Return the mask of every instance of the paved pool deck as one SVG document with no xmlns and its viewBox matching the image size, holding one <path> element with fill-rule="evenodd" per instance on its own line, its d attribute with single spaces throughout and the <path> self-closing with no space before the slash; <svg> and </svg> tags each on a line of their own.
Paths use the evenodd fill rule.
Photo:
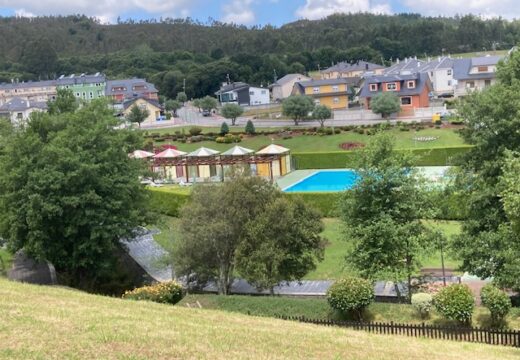
<svg viewBox="0 0 520 360">
<path fill-rule="evenodd" d="M 313 169 L 309 169 L 311 170 L 296 170 L 280 178 L 276 181 L 277 184 L 282 190 L 294 184 L 320 170 Z"/>
</svg>

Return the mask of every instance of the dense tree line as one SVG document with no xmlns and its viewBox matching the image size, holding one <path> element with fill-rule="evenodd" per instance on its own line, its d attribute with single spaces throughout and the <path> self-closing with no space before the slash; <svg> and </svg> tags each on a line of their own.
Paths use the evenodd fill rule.
<svg viewBox="0 0 520 360">
<path fill-rule="evenodd" d="M 215 91 L 228 74 L 231 80 L 248 82 L 265 86 L 289 72 L 304 72 L 327 67 L 340 61 L 354 61 L 362 59 L 380 63 L 407 56 L 419 56 L 509 48 L 520 40 L 520 21 L 508 21 L 501 19 L 485 20 L 472 16 L 450 18 L 421 16 L 416 14 L 402 14 L 393 16 L 366 14 L 341 14 L 317 21 L 300 20 L 277 28 L 272 26 L 252 27 L 225 24 L 209 19 L 205 24 L 188 19 L 167 19 L 119 22 L 115 25 L 105 25 L 85 16 L 22 18 L 7 17 L 0 20 L 0 81 L 52 78 L 67 73 L 103 72 L 112 77 L 141 76 L 155 82 L 163 95 L 173 98 L 182 90 L 185 78 L 188 97 L 199 97 Z"/>
</svg>

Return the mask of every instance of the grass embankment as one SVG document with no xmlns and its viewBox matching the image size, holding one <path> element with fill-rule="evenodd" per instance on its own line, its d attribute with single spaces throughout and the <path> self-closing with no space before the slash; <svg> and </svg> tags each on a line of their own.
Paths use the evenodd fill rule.
<svg viewBox="0 0 520 360">
<path fill-rule="evenodd" d="M 206 309 L 214 309 L 240 313 L 257 316 L 274 317 L 282 315 L 296 317 L 302 316 L 313 319 L 331 319 L 342 320 L 346 318 L 332 311 L 325 298 L 309 298 L 305 299 L 285 297 L 251 296 L 226 296 L 189 294 L 182 300 L 179 306 L 200 307 Z M 433 310 L 430 318 L 425 320 L 421 319 L 411 305 L 404 304 L 372 303 L 365 312 L 364 321 L 411 323 L 418 324 L 424 322 L 428 324 L 445 325 L 456 325 L 443 319 Z M 476 307 L 473 319 L 473 326 L 489 327 L 490 322 L 489 310 L 482 307 Z M 514 308 L 507 319 L 508 328 L 520 329 L 520 308 Z"/>
<path fill-rule="evenodd" d="M 311 280 L 324 280 L 322 279 L 333 280 L 338 279 L 343 276 L 352 274 L 353 270 L 347 266 L 345 258 L 352 247 L 352 243 L 346 240 L 343 231 L 343 224 L 339 219 L 335 218 L 324 218 L 325 229 L 322 235 L 328 240 L 323 261 L 319 263 L 316 270 L 308 274 L 305 278 Z M 452 236 L 460 231 L 460 223 L 456 222 L 432 221 L 427 221 L 429 225 L 442 231 L 448 236 Z M 439 251 L 433 251 L 432 253 L 423 255 L 421 261 L 424 268 L 441 268 L 441 259 Z M 460 266 L 459 262 L 453 259 L 447 254 L 445 254 L 445 267 L 448 268 L 456 269 Z"/>
<path fill-rule="evenodd" d="M 353 270 L 346 265 L 345 257 L 351 248 L 352 244 L 345 240 L 342 229 L 343 229 L 341 221 L 336 218 L 324 218 L 325 229 L 322 234 L 328 241 L 325 249 L 324 260 L 317 265 L 317 269 L 306 276 L 305 279 L 312 280 L 335 280 L 347 275 L 353 274 Z M 155 236 L 155 240 L 164 247 L 168 248 L 167 243 L 172 240 L 178 239 L 178 225 L 179 219 L 171 217 L 163 216 L 156 226 L 162 231 L 161 233 Z M 456 234 L 460 231 L 460 223 L 456 222 L 432 221 L 428 221 L 427 224 L 441 230 L 448 236 L 452 236 Z M 435 251 L 430 254 L 425 254 L 422 258 L 422 263 L 424 268 L 441 268 L 441 259 L 439 251 Z M 446 251 L 445 258 L 445 268 L 457 269 L 460 263 L 452 258 Z"/>
<path fill-rule="evenodd" d="M 7 276 L 7 272 L 10 268 L 12 259 L 12 254 L 7 251 L 8 250 L 0 249 L 0 277 L 5 276 Z"/>
<path fill-rule="evenodd" d="M 520 350 L 504 347 L 393 336 L 376 335 L 337 328 L 331 328 L 265 318 L 253 317 L 219 311 L 189 309 L 179 306 L 171 306 L 145 302 L 136 302 L 85 294 L 81 292 L 58 288 L 42 287 L 13 283 L 0 279 L 0 359 L 149 359 L 196 358 L 219 359 L 244 358 L 265 358 L 322 359 L 326 358 L 351 359 L 409 359 L 413 358 L 446 360 L 453 359 L 519 359 Z"/>
<path fill-rule="evenodd" d="M 254 150 L 258 150 L 272 143 L 273 142 L 288 148 L 293 152 L 318 152 L 341 151 L 340 145 L 348 142 L 367 143 L 371 136 L 366 134 L 360 134 L 350 131 L 339 134 L 323 136 L 301 135 L 287 139 L 279 138 L 273 135 L 258 135 L 250 137 L 245 137 L 239 145 Z M 400 131 L 397 129 L 388 130 L 396 139 L 396 149 L 421 149 L 438 148 L 464 145 L 463 140 L 455 130 L 451 128 L 444 128 L 440 129 L 432 128 L 427 128 L 418 132 L 410 131 Z M 220 144 L 213 141 L 205 141 L 187 144 L 176 141 L 165 141 L 156 144 L 160 145 L 167 144 L 175 145 L 180 150 L 188 152 L 196 150 L 202 146 L 221 151 L 231 148 L 234 144 Z M 418 137 L 438 137 L 438 139 L 433 141 L 417 141 L 413 139 Z M 204 133 L 210 131 L 204 129 Z M 214 129 L 216 133 L 220 129 Z M 169 133 L 174 133 L 170 129 Z"/>
</svg>

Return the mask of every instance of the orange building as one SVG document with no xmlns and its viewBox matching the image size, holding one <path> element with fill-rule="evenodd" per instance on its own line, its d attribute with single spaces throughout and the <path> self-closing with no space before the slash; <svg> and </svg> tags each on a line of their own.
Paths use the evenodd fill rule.
<svg viewBox="0 0 520 360">
<path fill-rule="evenodd" d="M 372 108 L 370 105 L 372 98 L 383 92 L 393 92 L 400 98 L 401 111 L 400 116 L 406 115 L 413 113 L 413 109 L 418 108 L 430 107 L 430 94 L 432 90 L 432 85 L 426 73 L 416 73 L 414 74 L 392 75 L 387 75 L 375 76 L 367 78 L 360 94 L 360 98 L 367 110 Z"/>
</svg>

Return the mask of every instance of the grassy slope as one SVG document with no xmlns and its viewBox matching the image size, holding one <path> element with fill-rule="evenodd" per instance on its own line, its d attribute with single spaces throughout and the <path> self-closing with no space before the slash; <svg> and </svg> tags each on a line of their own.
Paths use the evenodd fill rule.
<svg viewBox="0 0 520 360">
<path fill-rule="evenodd" d="M 428 128 L 418 132 L 410 131 L 400 131 L 396 129 L 389 131 L 396 139 L 396 148 L 404 149 L 442 147 L 464 145 L 463 141 L 457 133 L 452 129 L 444 129 Z M 316 152 L 341 151 L 340 144 L 347 142 L 357 142 L 366 143 L 371 136 L 352 132 L 344 132 L 340 134 L 327 136 L 299 136 L 289 139 L 285 139 L 275 138 L 274 143 L 290 148 L 292 152 Z M 186 144 L 175 141 L 173 142 L 162 142 L 157 144 L 173 144 L 183 151 L 192 151 L 202 146 L 208 147 L 220 151 L 224 151 L 232 147 L 234 144 L 220 144 L 213 141 L 208 141 Z M 250 138 L 245 138 L 239 145 L 250 149 L 257 150 L 272 143 L 272 135 L 258 135 Z M 413 140 L 416 137 L 432 137 L 438 137 L 437 140 L 429 142 L 417 142 Z"/>
<path fill-rule="evenodd" d="M 284 297 L 240 296 L 196 295 L 191 294 L 185 297 L 179 305 L 183 306 L 198 307 L 209 309 L 215 309 L 258 316 L 274 317 L 282 315 L 289 316 L 302 316 L 315 319 L 342 319 L 339 315 L 332 312 L 326 300 L 322 298 L 308 299 Z M 440 325 L 454 325 L 441 318 L 433 309 L 430 319 L 425 320 L 421 319 L 410 305 L 400 304 L 372 303 L 364 315 L 364 320 L 382 322 L 414 323 L 418 324 L 423 322 Z M 482 307 L 476 307 L 472 325 L 488 327 L 490 319 L 488 310 Z M 514 308 L 507 319 L 509 328 L 520 329 L 520 308 Z"/>
<path fill-rule="evenodd" d="M 318 264 L 317 269 L 306 276 L 307 279 L 336 279 L 352 271 L 345 267 L 345 257 L 350 248 L 349 242 L 343 240 L 341 220 L 335 219 L 324 219 L 325 225 L 325 230 L 322 235 L 328 240 L 328 244 L 326 248 L 324 261 Z M 460 231 L 460 224 L 456 222 L 432 222 L 428 222 L 428 224 L 441 230 L 448 236 L 452 236 Z M 440 252 L 436 252 L 426 255 L 422 259 L 423 268 L 441 268 Z M 445 264 L 446 268 L 451 268 L 455 269 L 459 266 L 458 262 L 445 255 Z"/>
<path fill-rule="evenodd" d="M 520 355 L 520 349 L 419 339 L 371 335 L 366 333 L 287 322 L 265 318 L 257 318 L 217 311 L 196 310 L 144 302 L 134 302 L 90 295 L 64 289 L 15 284 L 0 279 L 0 359 L 7 359 L 64 359 L 147 359 L 198 358 L 219 359 L 242 358 L 291 358 L 408 359 L 412 358 L 431 359 L 517 359 Z"/>
<path fill-rule="evenodd" d="M 12 256 L 7 250 L 0 249 L 0 276 L 5 276 L 7 275 L 7 271 L 10 267 Z M 2 267 L 2 263 L 3 265 L 5 267 Z"/>
</svg>

